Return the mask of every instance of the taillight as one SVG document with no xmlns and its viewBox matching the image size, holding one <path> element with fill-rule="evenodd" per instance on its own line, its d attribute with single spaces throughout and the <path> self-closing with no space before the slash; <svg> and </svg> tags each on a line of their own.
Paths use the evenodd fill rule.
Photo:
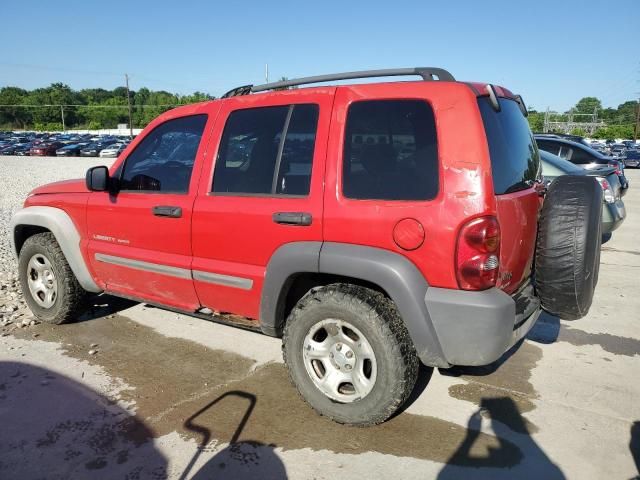
<svg viewBox="0 0 640 480">
<path fill-rule="evenodd" d="M 495 286 L 498 278 L 499 265 L 500 231 L 499 223 L 495 217 L 489 216 L 471 220 L 461 227 L 458 237 L 456 253 L 456 274 L 459 287 L 465 290 L 483 290 Z"/>
<path fill-rule="evenodd" d="M 616 199 L 615 200 L 615 195 L 609 183 L 605 178 L 601 177 L 595 177 L 602 187 L 604 200 L 607 203 L 614 203 Z"/>
<path fill-rule="evenodd" d="M 620 162 L 614 161 L 616 162 L 610 162 L 609 161 L 608 166 L 615 168 L 615 172 L 617 175 L 621 175 L 622 173 L 620 166 Z"/>
</svg>

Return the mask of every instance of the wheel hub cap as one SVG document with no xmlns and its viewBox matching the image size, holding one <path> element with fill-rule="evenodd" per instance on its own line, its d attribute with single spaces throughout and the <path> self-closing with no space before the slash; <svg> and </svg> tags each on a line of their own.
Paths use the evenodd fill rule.
<svg viewBox="0 0 640 480">
<path fill-rule="evenodd" d="M 372 347 L 362 332 L 346 321 L 334 319 L 326 319 L 314 325 L 306 335 L 303 345 L 303 354 L 305 367 L 315 386 L 327 396 L 333 400 L 343 403 L 350 403 L 361 399 L 371 392 L 375 384 L 377 369 L 376 359 Z"/>
<path fill-rule="evenodd" d="M 51 308 L 54 304 L 57 298 L 58 284 L 50 262 L 43 254 L 35 254 L 30 259 L 27 266 L 27 280 L 29 291 L 34 301 L 40 306 L 44 308 Z"/>
</svg>

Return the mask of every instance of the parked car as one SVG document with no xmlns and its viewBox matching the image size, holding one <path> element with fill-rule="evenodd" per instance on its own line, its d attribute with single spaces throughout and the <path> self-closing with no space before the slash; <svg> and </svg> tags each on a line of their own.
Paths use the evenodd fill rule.
<svg viewBox="0 0 640 480">
<path fill-rule="evenodd" d="M 617 175 L 614 168 L 610 167 L 601 167 L 598 169 L 587 170 L 548 152 L 541 150 L 540 157 L 543 177 L 547 185 L 557 178 L 563 175 L 588 176 L 594 176 L 601 186 L 603 191 L 602 232 L 604 234 L 610 233 L 617 229 L 624 221 L 626 217 L 626 213 L 625 206 L 621 198 L 621 186 Z"/>
<path fill-rule="evenodd" d="M 535 135 L 536 137 L 555 138 L 568 140 L 583 144 L 583 145 L 591 147 L 591 145 L 584 137 L 577 135 L 557 133 L 536 133 Z"/>
<path fill-rule="evenodd" d="M 120 143 L 116 143 L 118 144 L 113 144 L 100 151 L 99 155 L 101 158 L 110 157 L 116 157 L 123 151 L 124 151 L 127 145 Z"/>
<path fill-rule="evenodd" d="M 32 143 L 28 143 L 16 148 L 13 153 L 14 155 L 19 156 L 30 156 L 30 152 L 31 148 L 35 145 Z"/>
<path fill-rule="evenodd" d="M 64 146 L 56 151 L 56 156 L 79 156 L 81 150 L 87 146 L 87 143 L 79 143 L 77 144 L 72 144 Z"/>
<path fill-rule="evenodd" d="M 86 292 L 107 292 L 283 338 L 283 356 L 293 384 L 314 409 L 337 422 L 365 426 L 384 422 L 405 403 L 416 384 L 420 363 L 445 369 L 455 365 L 489 365 L 529 333 L 543 308 L 562 318 L 577 319 L 588 313 L 598 276 L 603 189 L 589 176 L 561 176 L 545 192 L 539 170 L 539 158 L 521 97 L 494 85 L 458 82 L 444 69 L 418 68 L 342 74 L 235 88 L 221 99 L 173 109 L 156 118 L 112 165 L 89 168 L 85 179 L 53 183 L 34 189 L 9 223 L 24 299 L 39 321 L 58 324 L 78 317 Z M 414 74 L 425 80 L 280 90 L 285 87 L 339 80 Z"/>
<path fill-rule="evenodd" d="M 95 157 L 99 156 L 100 152 L 115 142 L 113 141 L 107 141 L 103 142 L 93 143 L 86 146 L 80 150 L 80 155 L 84 157 L 85 156 Z"/>
<path fill-rule="evenodd" d="M 636 168 L 640 167 L 640 150 L 636 149 L 630 149 L 626 151 L 625 156 L 624 163 L 626 167 L 632 167 Z"/>
<path fill-rule="evenodd" d="M 571 162 L 583 168 L 588 169 L 598 168 L 604 165 L 610 166 L 615 168 L 622 188 L 622 196 L 626 193 L 629 183 L 624 173 L 624 164 L 616 159 L 601 153 L 583 144 L 559 138 L 551 138 L 544 136 L 535 135 L 536 142 L 539 148 Z"/>
<path fill-rule="evenodd" d="M 30 153 L 31 156 L 55 156 L 57 150 L 65 145 L 57 141 L 51 143 L 41 143 L 37 145 L 32 146 Z"/>
</svg>

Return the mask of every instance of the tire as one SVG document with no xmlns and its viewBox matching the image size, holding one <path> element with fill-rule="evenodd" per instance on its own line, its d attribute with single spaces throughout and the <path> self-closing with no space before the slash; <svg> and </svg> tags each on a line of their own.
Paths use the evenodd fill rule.
<svg viewBox="0 0 640 480">
<path fill-rule="evenodd" d="M 286 322 L 283 338 L 283 355 L 291 380 L 300 394 L 318 413 L 339 423 L 360 426 L 370 426 L 384 422 L 404 404 L 415 386 L 419 367 L 419 360 L 407 330 L 392 301 L 379 292 L 364 287 L 347 284 L 332 284 L 310 290 L 294 307 Z M 343 383 L 338 390 L 332 389 L 328 395 L 318 384 L 324 367 L 324 376 L 333 371 L 339 375 L 346 373 L 347 365 L 343 365 L 341 372 L 336 372 L 335 365 L 339 366 L 338 352 L 330 359 L 325 357 L 321 362 L 322 367 L 308 359 L 311 351 L 304 346 L 310 344 L 310 338 L 320 341 L 325 333 L 327 338 L 321 343 L 329 345 L 335 338 L 334 351 L 342 344 L 342 361 L 354 361 L 351 374 L 364 379 L 367 386 L 355 392 L 356 383 Z M 349 350 L 353 354 L 352 360 L 348 360 Z M 366 358 L 372 354 L 373 361 Z M 309 337 L 312 332 L 317 336 Z"/>
<path fill-rule="evenodd" d="M 53 324 L 61 324 L 77 318 L 86 305 L 87 292 L 80 286 L 53 234 L 48 232 L 34 235 L 27 239 L 20 250 L 19 259 L 19 277 L 24 298 L 31 311 L 40 321 Z M 46 286 L 32 286 L 41 278 Z M 37 269 L 33 267 L 32 261 L 38 265 Z M 37 272 L 40 267 L 43 272 Z M 30 286 L 29 278 L 33 281 Z M 54 288 L 56 293 L 51 293 Z"/>
<path fill-rule="evenodd" d="M 539 223 L 535 262 L 535 273 L 536 289 L 543 308 L 550 313 L 566 320 L 575 320 L 583 317 L 589 312 L 598 278 L 602 235 L 601 225 L 603 198 L 602 189 L 595 178 L 587 176 L 560 176 L 549 187 L 542 209 Z"/>
</svg>

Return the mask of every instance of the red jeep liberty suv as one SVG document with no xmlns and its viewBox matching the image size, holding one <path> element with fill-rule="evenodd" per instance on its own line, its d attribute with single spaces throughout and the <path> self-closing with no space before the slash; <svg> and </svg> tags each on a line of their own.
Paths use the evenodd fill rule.
<svg viewBox="0 0 640 480">
<path fill-rule="evenodd" d="M 417 379 L 419 362 L 432 367 L 490 364 L 528 333 L 543 308 L 563 318 L 574 319 L 587 314 L 597 279 L 600 245 L 601 188 L 592 177 L 560 177 L 546 191 L 542 185 L 537 147 L 529 128 L 523 98 L 495 85 L 455 81 L 449 72 L 434 67 L 344 73 L 236 88 L 217 100 L 175 108 L 152 121 L 110 167 L 93 167 L 84 180 L 57 182 L 34 189 L 12 220 L 11 235 L 25 299 L 39 320 L 56 324 L 75 319 L 89 294 L 103 292 L 282 337 L 284 358 L 294 385 L 317 412 L 343 424 L 372 425 L 386 420 L 406 401 Z M 288 87 L 346 79 L 417 75 L 421 80 L 298 88 Z"/>
</svg>

